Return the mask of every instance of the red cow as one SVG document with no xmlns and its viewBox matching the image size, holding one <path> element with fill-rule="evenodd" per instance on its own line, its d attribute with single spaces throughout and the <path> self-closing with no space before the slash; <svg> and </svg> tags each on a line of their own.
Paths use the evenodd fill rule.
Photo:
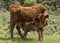
<svg viewBox="0 0 60 43">
<path fill-rule="evenodd" d="M 38 6 L 37 8 L 36 6 L 32 6 L 32 7 L 23 7 L 23 6 L 16 4 L 15 5 L 13 4 L 13 5 L 11 5 L 9 9 L 10 9 L 10 32 L 11 32 L 11 37 L 13 39 L 13 30 L 16 24 L 18 24 L 18 23 L 21 24 L 22 23 L 25 24 L 26 22 L 32 22 L 35 21 L 37 25 L 36 27 L 39 29 L 38 33 L 39 33 L 39 39 L 41 40 L 40 37 L 42 37 L 42 33 L 43 33 L 43 28 L 47 23 L 48 22 L 48 18 L 49 18 L 48 11 L 47 8 L 44 7 L 44 6 Z M 17 25 L 17 29 L 20 34 L 21 37 L 23 38 L 23 37 L 19 29 L 19 26 Z M 21 23 L 18 22 L 21 22 Z M 37 22 L 36 21 L 37 21 Z M 34 23 L 33 23 L 34 24 Z M 32 25 L 32 24 L 31 25 Z M 27 28 L 27 27 L 26 27 Z M 34 27 L 33 27 L 34 28 Z M 40 28 L 40 29 L 39 28 Z M 41 33 L 41 34 L 40 34 Z"/>
</svg>

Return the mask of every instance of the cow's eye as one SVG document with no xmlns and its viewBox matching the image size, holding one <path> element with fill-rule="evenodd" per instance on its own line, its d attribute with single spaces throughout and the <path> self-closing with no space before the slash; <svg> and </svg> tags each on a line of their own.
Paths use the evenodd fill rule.
<svg viewBox="0 0 60 43">
<path fill-rule="evenodd" d="M 50 16 L 48 15 L 44 17 L 48 18 Z"/>
<path fill-rule="evenodd" d="M 45 17 L 48 18 L 50 16 L 48 15 Z"/>
<path fill-rule="evenodd" d="M 49 15 L 46 15 L 44 19 L 49 18 Z"/>
</svg>

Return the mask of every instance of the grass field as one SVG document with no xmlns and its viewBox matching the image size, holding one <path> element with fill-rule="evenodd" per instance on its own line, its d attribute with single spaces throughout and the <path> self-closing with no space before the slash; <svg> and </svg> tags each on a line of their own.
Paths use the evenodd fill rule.
<svg viewBox="0 0 60 43">
<path fill-rule="evenodd" d="M 40 43 L 38 40 L 38 35 L 35 34 L 33 35 L 30 34 L 28 35 L 26 40 L 20 39 L 22 38 L 18 35 L 14 35 L 14 39 L 13 42 L 12 41 L 10 38 L 11 37 L 7 34 L 0 34 L 0 43 L 36 43 Z M 44 35 L 44 39 L 43 43 L 60 43 L 60 35 L 49 35 L 51 36 L 47 35 Z M 32 36 L 32 37 L 31 38 L 31 36 Z"/>
<path fill-rule="evenodd" d="M 32 32 L 27 35 L 27 39 L 26 40 L 20 39 L 22 38 L 18 35 L 16 30 L 14 30 L 14 38 L 13 42 L 12 41 L 10 38 L 10 35 L 9 30 L 10 32 L 9 28 L 9 24 L 11 22 L 9 22 L 10 20 L 9 16 L 10 18 L 9 12 L 1 12 L 0 10 L 0 43 L 36 43 L 41 43 L 38 41 L 38 37 L 37 33 L 35 33 L 33 34 Z M 43 43 L 60 43 L 60 34 L 59 36 L 60 32 L 60 16 L 50 15 L 50 18 L 48 26 L 45 28 L 44 35 L 44 39 Z M 32 34 L 31 35 L 31 33 L 32 33 Z"/>
</svg>

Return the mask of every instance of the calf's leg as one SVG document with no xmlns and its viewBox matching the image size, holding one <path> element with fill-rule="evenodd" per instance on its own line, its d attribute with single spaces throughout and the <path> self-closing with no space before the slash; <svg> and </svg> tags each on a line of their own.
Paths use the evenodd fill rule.
<svg viewBox="0 0 60 43">
<path fill-rule="evenodd" d="M 28 31 L 24 31 L 24 39 L 25 41 Z"/>
<path fill-rule="evenodd" d="M 19 34 L 22 38 L 23 39 L 24 38 L 21 32 L 20 27 L 16 25 L 16 28 Z"/>
</svg>

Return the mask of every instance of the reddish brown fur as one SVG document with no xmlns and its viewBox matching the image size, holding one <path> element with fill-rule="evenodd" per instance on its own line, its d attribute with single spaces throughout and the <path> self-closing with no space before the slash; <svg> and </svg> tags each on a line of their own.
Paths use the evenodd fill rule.
<svg viewBox="0 0 60 43">
<path fill-rule="evenodd" d="M 34 22 L 25 22 L 25 24 L 20 22 L 17 23 L 16 28 L 20 27 L 18 28 L 21 29 L 21 27 L 24 31 L 23 37 L 24 36 L 23 38 L 26 39 L 26 36 L 29 31 L 35 31 L 39 34 L 38 35 L 42 32 L 39 31 L 44 31 L 42 29 L 44 28 L 39 28 L 37 23 L 39 22 L 34 21 L 36 22 L 32 21 Z M 39 38 L 40 36 L 39 40 L 42 41 L 43 38 L 42 37 L 44 36 L 40 35 Z"/>
<path fill-rule="evenodd" d="M 15 25 L 18 27 L 16 28 L 20 34 L 20 35 L 23 38 L 22 34 L 21 34 L 21 31 L 19 29 L 21 27 L 15 24 L 18 24 L 18 23 L 20 24 L 22 24 L 22 23 L 25 24 L 25 22 L 32 22 L 32 21 L 35 21 L 37 25 L 36 27 L 40 30 L 38 32 L 39 33 L 39 38 L 41 40 L 40 37 L 42 37 L 42 34 L 43 34 L 43 28 L 47 23 L 48 22 L 49 15 L 48 15 L 48 10 L 44 6 L 38 6 L 37 8 L 36 6 L 32 6 L 32 7 L 24 7 L 16 4 L 16 5 L 12 5 L 10 6 L 10 17 L 12 18 L 10 19 L 10 32 L 11 32 L 11 36 L 13 38 L 13 29 L 14 29 Z M 32 25 L 31 23 L 28 23 Z M 26 26 L 26 28 L 29 28 Z M 20 21 L 21 23 L 19 23 Z M 32 30 L 31 28 L 30 30 Z M 33 28 L 35 28 L 33 27 Z M 24 25 L 25 26 L 25 25 Z M 35 25 L 34 25 L 35 26 Z M 40 29 L 39 28 L 40 28 Z M 41 34 L 40 33 L 41 33 Z"/>
</svg>

